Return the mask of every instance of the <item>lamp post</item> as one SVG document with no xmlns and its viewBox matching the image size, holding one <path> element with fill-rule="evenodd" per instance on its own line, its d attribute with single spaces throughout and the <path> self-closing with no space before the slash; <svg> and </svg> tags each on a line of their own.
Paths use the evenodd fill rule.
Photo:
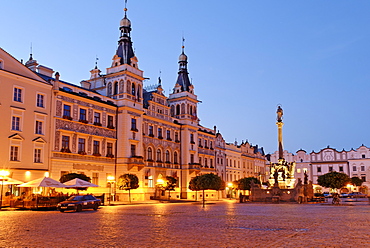
<svg viewBox="0 0 370 248">
<path fill-rule="evenodd" d="M 2 208 L 2 204 L 3 192 L 4 181 L 8 180 L 5 178 L 10 175 L 9 171 L 3 170 L 1 170 L 0 173 L 1 186 L 0 201 L 0 209 Z"/>
<path fill-rule="evenodd" d="M 229 193 L 229 195 L 230 201 L 232 197 L 233 183 L 231 182 L 228 183 Z"/>
<path fill-rule="evenodd" d="M 113 176 L 109 176 L 108 175 L 107 180 L 109 183 L 109 192 L 108 205 L 112 204 L 111 203 L 112 195 L 112 183 L 113 185 L 115 181 L 115 177 Z"/>
</svg>

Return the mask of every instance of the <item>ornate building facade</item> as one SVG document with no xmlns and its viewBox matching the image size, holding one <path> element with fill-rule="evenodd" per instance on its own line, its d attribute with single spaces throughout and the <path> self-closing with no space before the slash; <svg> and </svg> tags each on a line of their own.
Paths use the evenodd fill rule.
<svg viewBox="0 0 370 248">
<path fill-rule="evenodd" d="M 15 88 L 26 88 L 17 81 L 25 80 L 36 87 L 32 90 L 27 86 L 27 92 L 22 91 L 22 96 L 31 95 L 38 101 L 39 94 L 44 95 L 45 108 L 40 110 L 39 106 L 23 107 L 24 103 L 13 102 L 8 96 L 9 103 L 2 102 L 1 110 L 8 118 L 0 120 L 9 126 L 13 117 L 19 115 L 23 118 L 28 118 L 31 114 L 36 121 L 43 122 L 44 132 L 36 135 L 33 127 L 24 125 L 26 131 L 13 130 L 10 126 L 9 133 L 3 135 L 2 140 L 8 139 L 11 144 L 28 143 L 23 145 L 21 149 L 35 149 L 42 146 L 43 165 L 28 163 L 31 158 L 23 160 L 28 167 L 21 168 L 46 172 L 57 181 L 64 174 L 73 172 L 85 174 L 92 178 L 92 183 L 99 184 L 100 188 L 89 188 L 90 193 L 107 193 L 112 186 L 117 200 L 127 200 L 126 192 L 115 187 L 114 180 L 106 179 L 129 173 L 137 175 L 141 186 L 133 192 L 133 200 L 146 200 L 158 194 L 158 181 L 167 176 L 178 178 L 178 186 L 172 196 L 178 199 L 195 199 L 195 194 L 187 188 L 191 178 L 204 173 L 216 173 L 226 181 L 234 181 L 246 176 L 258 176 L 262 178 L 266 174 L 263 149 L 251 145 L 247 142 L 240 145 L 227 144 L 220 133 L 216 131 L 216 126 L 212 129 L 200 125 L 198 115 L 198 98 L 193 84 L 189 81 L 188 58 L 183 48 L 178 60 L 179 67 L 177 79 L 172 91 L 167 98 L 164 94 L 161 81 L 153 87 L 144 87 L 144 76 L 132 47 L 131 32 L 131 23 L 125 10 L 124 18 L 120 22 L 120 35 L 116 52 L 104 74 L 97 66 L 90 71 L 90 78 L 81 82 L 79 86 L 60 80 L 61 76 L 51 69 L 38 64 L 32 57 L 24 65 L 1 50 L 0 83 L 8 85 L 8 95 L 16 94 Z M 21 72 L 10 73 L 4 70 L 13 62 Z M 3 167 L 12 171 L 16 169 L 7 159 Z M 3 143 L 11 157 L 15 152 Z M 15 78 L 15 74 L 25 75 L 22 79 Z M 217 198 L 217 194 L 209 194 L 209 198 Z M 8 81 L 7 77 L 14 77 L 14 81 Z M 33 179 L 42 176 L 38 174 L 29 179 Z M 21 176 L 20 180 L 30 181 Z M 9 58 L 12 62 L 3 61 Z M 24 152 L 18 149 L 19 154 Z"/>
</svg>

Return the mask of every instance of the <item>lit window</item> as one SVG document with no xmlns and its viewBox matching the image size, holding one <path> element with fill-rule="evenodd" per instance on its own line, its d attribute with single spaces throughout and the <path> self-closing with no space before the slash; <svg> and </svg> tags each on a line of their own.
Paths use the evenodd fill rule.
<svg viewBox="0 0 370 248">
<path fill-rule="evenodd" d="M 13 116 L 12 119 L 12 130 L 19 131 L 20 131 L 20 117 L 16 116 Z"/>
<path fill-rule="evenodd" d="M 44 95 L 40 94 L 37 94 L 37 107 L 45 108 L 44 107 Z"/>
<path fill-rule="evenodd" d="M 92 173 L 92 183 L 98 185 L 99 183 L 99 173 Z"/>
<path fill-rule="evenodd" d="M 19 159 L 18 160 L 19 152 L 19 147 L 17 146 L 11 146 L 10 155 L 10 160 L 13 161 L 18 161 Z"/>
<path fill-rule="evenodd" d="M 13 100 L 17 102 L 22 102 L 22 89 L 18 88 L 15 87 L 14 90 Z"/>
<path fill-rule="evenodd" d="M 36 148 L 34 151 L 34 163 L 41 163 L 41 149 Z"/>
</svg>

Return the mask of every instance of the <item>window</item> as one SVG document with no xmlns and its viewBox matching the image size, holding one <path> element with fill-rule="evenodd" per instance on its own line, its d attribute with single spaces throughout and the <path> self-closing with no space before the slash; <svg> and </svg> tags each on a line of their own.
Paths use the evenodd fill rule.
<svg viewBox="0 0 370 248">
<path fill-rule="evenodd" d="M 22 102 L 22 89 L 20 88 L 15 87 L 14 90 L 13 100 L 17 102 Z"/>
<path fill-rule="evenodd" d="M 64 105 L 63 112 L 63 117 L 71 117 L 71 106 L 69 105 Z"/>
<path fill-rule="evenodd" d="M 361 180 L 364 182 L 366 182 L 366 175 L 361 175 Z"/>
<path fill-rule="evenodd" d="M 42 94 L 37 94 L 37 107 L 45 108 L 44 107 L 44 95 Z"/>
<path fill-rule="evenodd" d="M 16 116 L 13 116 L 12 119 L 12 130 L 19 131 L 20 131 L 20 117 Z"/>
<path fill-rule="evenodd" d="M 207 140 L 204 140 L 205 148 L 208 148 Z"/>
<path fill-rule="evenodd" d="M 41 149 L 37 148 L 34 150 L 34 163 L 41 163 Z"/>
<path fill-rule="evenodd" d="M 148 187 L 154 187 L 153 178 L 152 174 L 151 176 L 148 177 Z"/>
<path fill-rule="evenodd" d="M 113 116 L 109 115 L 108 116 L 108 128 L 114 128 L 114 127 L 113 120 L 114 122 Z"/>
<path fill-rule="evenodd" d="M 175 132 L 175 141 L 177 141 L 178 143 L 179 139 L 178 132 Z"/>
<path fill-rule="evenodd" d="M 137 120 L 134 118 L 132 118 L 131 121 L 131 130 L 134 131 L 138 131 L 137 128 Z"/>
<path fill-rule="evenodd" d="M 198 140 L 198 146 L 201 147 L 202 147 L 202 139 L 200 137 Z"/>
<path fill-rule="evenodd" d="M 113 155 L 113 143 L 109 142 L 107 142 L 107 155 Z"/>
<path fill-rule="evenodd" d="M 69 147 L 70 137 L 68 136 L 63 135 L 62 138 L 62 150 L 60 151 L 65 152 L 70 152 Z"/>
<path fill-rule="evenodd" d="M 200 156 L 198 159 L 200 165 L 202 165 L 202 158 Z"/>
<path fill-rule="evenodd" d="M 333 167 L 331 166 L 329 166 L 329 172 L 333 172 Z"/>
<path fill-rule="evenodd" d="M 178 156 L 177 152 L 174 152 L 174 163 L 177 164 L 178 162 Z"/>
<path fill-rule="evenodd" d="M 190 141 L 193 145 L 195 143 L 194 140 L 194 135 L 192 134 L 190 134 Z"/>
<path fill-rule="evenodd" d="M 171 140 L 171 134 L 170 130 L 167 130 L 166 132 L 167 140 Z"/>
<path fill-rule="evenodd" d="M 166 162 L 170 162 L 170 154 L 168 150 L 166 150 L 165 157 Z"/>
<path fill-rule="evenodd" d="M 93 155 L 100 155 L 100 141 L 98 141 L 94 140 L 93 143 Z"/>
<path fill-rule="evenodd" d="M 343 169 L 343 166 L 339 166 L 339 171 L 341 172 L 345 171 Z"/>
<path fill-rule="evenodd" d="M 214 142 L 210 141 L 210 148 L 213 149 L 213 143 Z"/>
<path fill-rule="evenodd" d="M 362 165 L 361 167 L 361 171 L 365 171 L 365 166 Z"/>
<path fill-rule="evenodd" d="M 317 167 L 317 172 L 319 172 L 317 173 L 322 172 L 321 167 Z"/>
<path fill-rule="evenodd" d="M 133 145 L 132 143 L 131 148 L 131 157 L 135 157 L 136 155 L 136 145 Z"/>
<path fill-rule="evenodd" d="M 36 121 L 35 132 L 37 134 L 43 134 L 42 124 L 44 124 L 40 121 Z"/>
<path fill-rule="evenodd" d="M 80 108 L 80 112 L 79 119 L 81 121 L 87 121 L 87 113 L 86 109 Z"/>
<path fill-rule="evenodd" d="M 150 146 L 147 151 L 147 160 L 153 160 L 152 155 L 152 149 Z"/>
<path fill-rule="evenodd" d="M 357 167 L 355 166 L 353 166 L 353 171 L 357 171 Z"/>
<path fill-rule="evenodd" d="M 365 154 L 362 154 L 362 158 L 365 158 Z"/>
<path fill-rule="evenodd" d="M 100 113 L 96 112 L 94 112 L 94 124 L 100 124 L 101 123 L 100 120 L 100 115 L 101 117 Z"/>
<path fill-rule="evenodd" d="M 207 169 L 208 167 L 208 162 L 206 157 L 204 160 L 204 164 Z"/>
<path fill-rule="evenodd" d="M 161 162 L 161 151 L 159 148 L 157 151 L 157 162 Z"/>
<path fill-rule="evenodd" d="M 83 154 L 87 153 L 85 152 L 85 148 L 86 140 L 83 138 L 79 138 L 78 141 L 78 153 Z"/>
<path fill-rule="evenodd" d="M 18 155 L 19 157 L 19 147 L 17 146 L 11 146 L 10 155 L 10 160 L 13 161 L 19 161 Z"/>
<path fill-rule="evenodd" d="M 213 159 L 210 159 L 210 168 L 213 168 Z"/>
<path fill-rule="evenodd" d="M 163 138 L 162 133 L 162 128 L 158 128 L 158 138 L 161 139 Z"/>
<path fill-rule="evenodd" d="M 99 183 L 99 173 L 92 173 L 92 183 L 98 185 Z"/>
<path fill-rule="evenodd" d="M 194 164 L 194 154 L 191 154 L 190 157 L 190 163 L 193 164 Z"/>
<path fill-rule="evenodd" d="M 134 97 L 135 95 L 135 85 L 136 84 L 132 83 L 132 88 L 131 93 Z"/>
<path fill-rule="evenodd" d="M 149 126 L 149 136 L 154 137 L 153 130 L 153 126 Z"/>
</svg>

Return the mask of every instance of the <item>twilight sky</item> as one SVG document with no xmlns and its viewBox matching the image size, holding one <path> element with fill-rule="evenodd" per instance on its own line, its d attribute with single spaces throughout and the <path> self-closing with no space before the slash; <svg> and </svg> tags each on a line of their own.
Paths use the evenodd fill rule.
<svg viewBox="0 0 370 248">
<path fill-rule="evenodd" d="M 284 148 L 292 153 L 302 148 L 308 152 L 317 151 L 329 145 L 337 150 L 356 148 L 363 144 L 370 146 L 370 48 L 370 2 L 365 0 L 351 1 L 345 0 L 327 1 L 317 0 L 307 1 L 285 0 L 258 1 L 240 0 L 227 1 L 213 0 L 128 0 L 128 17 L 132 23 L 132 37 L 140 68 L 148 79 L 143 86 L 155 84 L 161 70 L 162 85 L 167 96 L 176 82 L 182 37 L 185 37 L 185 52 L 188 56 L 188 67 L 196 93 L 201 101 L 198 112 L 202 125 L 213 129 L 214 124 L 228 142 L 247 140 L 251 143 L 264 147 L 266 153 L 273 153 L 277 148 L 276 107 L 281 103 L 284 110 Z M 116 51 L 119 34 L 119 23 L 123 16 L 124 0 L 99 1 L 95 0 L 67 0 L 61 1 L 39 0 L 29 1 L 14 0 L 2 2 L 0 6 L 0 21 L 1 25 L 0 46 L 16 58 L 28 60 L 32 42 L 33 57 L 41 64 L 52 68 L 60 73 L 62 80 L 76 84 L 88 78 L 98 56 L 98 66 L 104 73 Z"/>
</svg>

